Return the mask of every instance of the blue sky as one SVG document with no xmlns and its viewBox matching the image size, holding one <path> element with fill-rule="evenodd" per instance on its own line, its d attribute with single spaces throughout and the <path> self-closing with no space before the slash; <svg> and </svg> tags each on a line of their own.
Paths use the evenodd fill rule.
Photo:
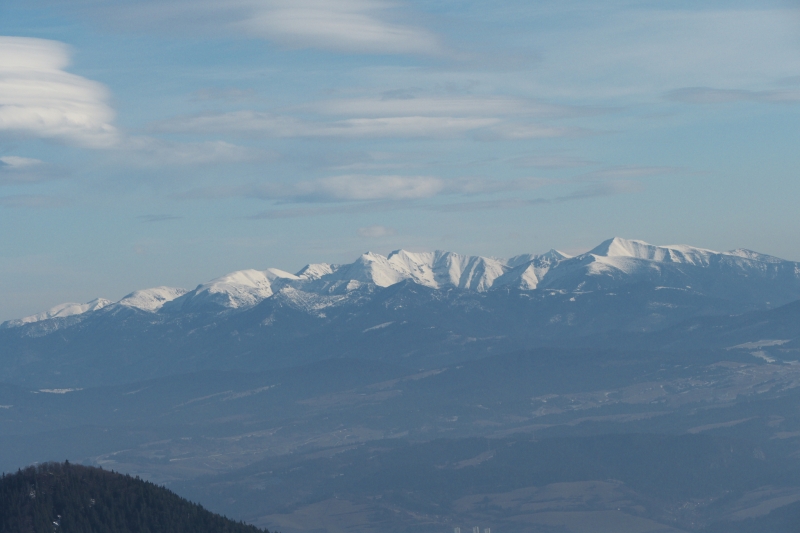
<svg viewBox="0 0 800 533">
<path fill-rule="evenodd" d="M 349 262 L 365 251 L 440 249 L 501 257 L 556 248 L 576 254 L 614 235 L 662 244 L 683 243 L 720 250 L 744 247 L 800 261 L 799 208 L 800 10 L 793 1 L 663 2 L 294 0 L 126 0 L 35 0 L 0 3 L 0 321 L 42 310 L 61 302 L 120 297 L 133 290 L 157 285 L 192 286 L 232 270 L 274 267 L 294 271 L 309 262 Z"/>
</svg>

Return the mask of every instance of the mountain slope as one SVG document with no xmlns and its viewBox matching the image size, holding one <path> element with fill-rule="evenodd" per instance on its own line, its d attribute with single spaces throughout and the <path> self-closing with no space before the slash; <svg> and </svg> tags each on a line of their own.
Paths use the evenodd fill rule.
<svg viewBox="0 0 800 533">
<path fill-rule="evenodd" d="M 65 464 L 47 463 L 3 477 L 0 483 L 0 533 L 40 533 L 89 531 L 93 533 L 108 533 L 157 531 L 161 533 L 258 533 L 264 530 L 226 519 L 184 499 L 165 489 L 148 482 L 96 468 Z"/>
</svg>

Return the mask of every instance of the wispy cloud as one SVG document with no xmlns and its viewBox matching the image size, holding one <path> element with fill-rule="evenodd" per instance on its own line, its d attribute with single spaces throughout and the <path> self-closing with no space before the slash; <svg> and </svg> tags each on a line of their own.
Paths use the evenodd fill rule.
<svg viewBox="0 0 800 533">
<path fill-rule="evenodd" d="M 436 36 L 420 28 L 391 22 L 389 12 L 392 4 L 378 0 L 263 0 L 249 2 L 250 12 L 247 18 L 234 24 L 249 34 L 269 39 L 294 47 L 312 47 L 347 52 L 370 53 L 400 53 L 433 54 L 441 52 L 441 46 Z"/>
<path fill-rule="evenodd" d="M 372 225 L 374 226 L 362 227 L 358 229 L 358 235 L 364 238 L 372 239 L 376 239 L 394 235 L 396 230 L 380 225 Z"/>
<path fill-rule="evenodd" d="M 14 156 L 4 156 L 0 158 L 0 185 L 17 185 L 35 183 L 46 181 L 59 177 L 61 174 L 49 164 L 37 159 Z"/>
<path fill-rule="evenodd" d="M 364 98 L 325 100 L 301 106 L 300 110 L 309 110 L 324 114 L 334 115 L 387 116 L 504 116 L 513 115 L 518 116 L 555 117 L 572 116 L 596 112 L 579 108 L 549 104 L 527 99 L 493 96 L 465 96 L 457 95 L 432 97 L 428 96 L 416 96 L 412 93 L 403 93 L 389 95 L 384 94 L 379 98 Z"/>
<path fill-rule="evenodd" d="M 514 209 L 525 208 L 543 205 L 564 203 L 579 200 L 633 193 L 641 191 L 642 187 L 640 183 L 632 181 L 618 180 L 614 181 L 590 183 L 568 194 L 547 198 L 543 197 L 535 198 L 503 198 L 491 200 L 462 202 L 425 206 L 426 209 L 442 212 L 466 212 L 501 209 Z"/>
<path fill-rule="evenodd" d="M 556 197 L 553 200 L 554 203 L 561 203 L 570 201 L 610 196 L 640 192 L 644 189 L 640 182 L 629 180 L 611 180 L 609 181 L 599 181 L 590 183 L 579 189 L 569 194 Z"/>
<path fill-rule="evenodd" d="M 291 117 L 253 111 L 236 111 L 227 113 L 175 118 L 158 124 L 153 129 L 158 132 L 202 134 L 233 134 L 247 137 L 256 136 L 279 137 L 326 137 L 349 138 L 378 137 L 451 137 L 482 128 L 498 125 L 501 121 L 495 118 L 473 117 L 428 117 L 422 116 L 406 117 L 354 118 L 341 120 L 312 122 Z"/>
<path fill-rule="evenodd" d="M 118 146 L 120 154 L 132 156 L 132 163 L 145 166 L 172 165 L 189 165 L 244 162 L 268 159 L 273 156 L 269 152 L 240 146 L 223 141 L 211 141 L 182 143 L 144 136 L 127 137 L 122 145 Z"/>
<path fill-rule="evenodd" d="M 329 206 L 297 207 L 284 208 L 278 207 L 263 211 L 247 217 L 249 219 L 265 219 L 269 220 L 350 214 L 381 213 L 402 210 L 420 210 L 444 213 L 466 213 L 470 212 L 529 208 L 546 205 L 552 205 L 594 198 L 636 193 L 642 190 L 641 184 L 634 181 L 616 180 L 614 181 L 589 183 L 568 194 L 551 197 L 521 198 L 502 198 L 441 203 L 422 203 L 410 200 L 396 201 L 375 201 Z"/>
<path fill-rule="evenodd" d="M 371 202 L 330 206 L 297 207 L 285 208 L 275 208 L 266 210 L 244 218 L 255 220 L 260 219 L 274 220 L 343 214 L 366 213 L 380 213 L 390 211 L 413 208 L 414 204 L 408 201 L 394 202 L 381 201 L 379 202 Z"/>
<path fill-rule="evenodd" d="M 444 179 L 433 176 L 371 175 L 351 174 L 323 178 L 315 180 L 290 183 L 269 182 L 238 187 L 197 189 L 184 193 L 179 197 L 185 199 L 236 197 L 256 198 L 287 203 L 356 202 L 419 200 L 444 195 L 470 195 L 529 190 L 537 189 L 549 182 L 536 178 L 527 178 L 511 180 L 495 180 L 479 178 Z"/>
<path fill-rule="evenodd" d="M 417 209 L 439 212 L 466 212 L 505 209 L 514 209 L 641 192 L 645 188 L 639 179 L 681 171 L 671 167 L 618 166 L 582 174 L 565 179 L 526 178 L 514 180 L 497 180 L 477 178 L 445 179 L 434 177 L 375 176 L 343 176 L 293 184 L 265 184 L 233 189 L 200 189 L 183 194 L 182 198 L 213 198 L 229 196 L 243 196 L 275 201 L 279 204 L 308 202 L 313 203 L 339 203 L 333 206 L 320 205 L 305 207 L 275 207 L 246 218 L 263 219 L 276 219 Z M 572 191 L 565 194 L 527 198 L 518 193 L 533 191 L 548 186 L 573 187 Z M 486 199 L 473 200 L 468 197 L 482 197 Z"/>
<path fill-rule="evenodd" d="M 132 28 L 149 31 L 185 31 L 206 35 L 234 35 L 267 40 L 291 48 L 313 48 L 331 51 L 368 54 L 414 54 L 435 55 L 443 53 L 443 46 L 436 35 L 418 25 L 403 21 L 404 15 L 402 5 L 382 0 L 227 0 L 223 2 L 214 0 L 144 0 L 134 3 L 109 5 L 99 0 L 88 0 L 91 16 L 102 18 L 128 30 Z"/>
<path fill-rule="evenodd" d="M 341 99 L 316 102 L 297 107 L 292 111 L 314 119 L 302 119 L 290 114 L 276 114 L 251 110 L 177 117 L 155 124 L 152 130 L 164 133 L 212 134 L 232 134 L 241 136 L 367 138 L 383 137 L 450 138 L 468 134 L 485 139 L 515 139 L 553 137 L 582 133 L 576 129 L 552 126 L 540 122 L 544 119 L 571 116 L 597 112 L 592 110 L 544 104 L 530 100 L 495 97 L 453 97 L 424 97 Z"/>
<path fill-rule="evenodd" d="M 61 142 L 93 148 L 106 148 L 118 143 L 118 132 L 112 124 L 114 112 L 107 103 L 108 93 L 105 87 L 98 83 L 64 71 L 70 62 L 68 48 L 61 43 L 42 39 L 15 37 L 0 37 L 0 132 L 56 140 Z"/>
<path fill-rule="evenodd" d="M 787 104 L 792 103 L 800 103 L 800 91 L 758 91 L 731 89 L 721 89 L 706 87 L 687 87 L 668 92 L 665 96 L 666 100 L 695 104 L 714 104 L 749 101 L 754 102 Z"/>
</svg>

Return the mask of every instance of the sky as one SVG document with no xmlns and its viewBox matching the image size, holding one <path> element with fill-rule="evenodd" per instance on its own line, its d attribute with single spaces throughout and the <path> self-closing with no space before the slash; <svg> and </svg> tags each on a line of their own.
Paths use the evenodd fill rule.
<svg viewBox="0 0 800 533">
<path fill-rule="evenodd" d="M 133 290 L 162 285 L 190 288 L 225 273 L 246 268 L 296 270 L 310 262 L 351 262 L 364 252 L 447 250 L 466 254 L 502 257 L 558 249 L 575 255 L 614 235 L 659 244 L 686 244 L 718 250 L 745 248 L 800 261 L 800 148 L 800 4 L 784 0 L 683 2 L 497 0 L 493 2 L 438 0 L 29 0 L 0 3 L 0 321 L 31 314 L 64 302 L 120 298 Z"/>
</svg>

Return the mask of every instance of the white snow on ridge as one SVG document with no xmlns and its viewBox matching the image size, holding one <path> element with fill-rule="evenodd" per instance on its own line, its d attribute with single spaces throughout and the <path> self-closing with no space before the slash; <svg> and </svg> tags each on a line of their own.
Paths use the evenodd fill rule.
<svg viewBox="0 0 800 533">
<path fill-rule="evenodd" d="M 210 303 L 233 309 L 250 307 L 273 295 L 277 288 L 287 281 L 296 281 L 302 279 L 295 275 L 278 269 L 269 269 L 262 271 L 249 269 L 234 272 L 200 285 L 194 290 L 174 300 L 176 304 L 180 302 L 182 307 L 200 305 Z"/>
<path fill-rule="evenodd" d="M 326 276 L 330 275 L 338 269 L 340 265 L 333 265 L 325 263 L 320 263 L 318 264 L 311 264 L 307 265 L 296 274 L 296 276 L 305 280 L 316 280 Z"/>
<path fill-rule="evenodd" d="M 710 257 L 721 254 L 714 251 L 683 245 L 656 246 L 642 241 L 621 239 L 617 237 L 604 242 L 586 254 L 598 257 L 640 259 L 658 262 L 668 262 L 708 266 Z"/>
<path fill-rule="evenodd" d="M 744 258 L 765 263 L 784 263 L 784 260 L 777 257 L 752 251 L 745 249 L 737 249 L 727 252 L 726 255 Z"/>
<path fill-rule="evenodd" d="M 134 292 L 126 296 L 117 303 L 117 305 L 133 308 L 145 311 L 154 312 L 161 308 L 164 304 L 177 298 L 187 293 L 186 289 L 161 286 L 155 288 L 140 290 Z"/>
<path fill-rule="evenodd" d="M 102 298 L 98 298 L 86 303 L 66 303 L 58 305 L 44 312 L 14 320 L 11 320 L 5 323 L 5 327 L 17 327 L 32 323 L 55 318 L 63 318 L 82 314 L 101 309 L 111 304 L 111 301 Z"/>
<path fill-rule="evenodd" d="M 192 291 L 167 287 L 159 287 L 133 292 L 115 304 L 150 312 L 198 309 L 210 305 L 209 309 L 247 309 L 282 291 L 287 303 L 310 312 L 319 313 L 325 308 L 350 301 L 357 290 L 366 295 L 376 287 L 386 287 L 405 281 L 436 289 L 461 289 L 482 292 L 496 288 L 524 290 L 549 289 L 563 291 L 588 291 L 636 282 L 645 282 L 672 288 L 705 283 L 710 287 L 729 284 L 748 279 L 781 280 L 786 286 L 800 289 L 800 264 L 744 249 L 720 252 L 683 245 L 655 246 L 642 241 L 613 238 L 602 243 L 587 253 L 572 257 L 555 250 L 539 255 L 525 254 L 506 259 L 462 255 L 448 251 L 418 252 L 397 249 L 386 256 L 370 252 L 346 265 L 310 264 L 294 274 L 278 269 L 236 271 L 202 284 Z M 101 309 L 111 304 L 108 300 L 99 299 L 85 304 L 62 304 L 46 312 L 5 323 L 2 327 L 15 327 L 39 321 L 82 314 Z"/>
</svg>

